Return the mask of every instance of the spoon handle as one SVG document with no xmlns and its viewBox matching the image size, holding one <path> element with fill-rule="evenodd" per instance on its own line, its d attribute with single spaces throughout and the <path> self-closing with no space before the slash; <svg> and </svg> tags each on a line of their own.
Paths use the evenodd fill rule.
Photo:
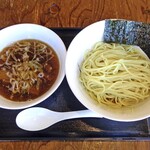
<svg viewBox="0 0 150 150">
<path fill-rule="evenodd" d="M 98 114 L 90 110 L 79 110 L 81 111 L 76 111 L 66 112 L 62 112 L 62 120 L 70 119 L 79 118 L 91 118 L 89 117 L 96 118 L 101 118 L 104 116 L 101 116 Z"/>
</svg>

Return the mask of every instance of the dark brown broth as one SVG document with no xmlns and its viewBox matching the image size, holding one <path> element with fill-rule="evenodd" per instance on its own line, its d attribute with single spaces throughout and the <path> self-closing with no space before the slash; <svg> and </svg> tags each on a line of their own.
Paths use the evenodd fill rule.
<svg viewBox="0 0 150 150">
<path fill-rule="evenodd" d="M 57 55 L 54 50 L 53 50 L 51 46 L 47 45 L 47 44 L 37 40 L 29 39 L 31 40 L 22 40 L 22 42 L 24 42 L 26 41 L 31 43 L 31 46 L 33 42 L 39 42 L 46 45 L 48 49 L 51 49 L 53 57 L 47 63 L 48 65 L 44 65 L 47 66 L 43 68 L 43 70 L 44 76 L 40 85 L 39 88 L 38 93 L 34 86 L 29 90 L 31 92 L 27 93 L 18 93 L 12 94 L 12 92 L 7 88 L 6 87 L 10 86 L 9 82 L 8 81 L 8 77 L 5 78 L 7 79 L 0 79 L 0 95 L 1 95 L 6 98 L 13 101 L 25 101 L 34 99 L 40 96 L 49 90 L 56 80 L 57 76 L 58 76 L 59 68 L 59 61 Z M 5 53 L 6 53 L 7 50 L 10 49 L 10 46 L 8 46 L 1 51 L 0 56 Z M 43 65 L 45 64 L 45 60 L 40 60 L 41 64 Z M 1 66 L 0 67 L 0 74 L 4 73 L 3 72 L 3 70 Z M 29 54 L 29 59 L 32 59 L 33 57 L 33 55 L 31 54 Z M 0 66 L 3 62 L 3 61 L 0 57 Z M 19 53 L 16 57 L 20 58 L 21 57 Z M 52 67 L 52 70 L 49 69 L 49 65 Z M 16 42 L 21 42 L 19 41 L 18 41 Z"/>
</svg>

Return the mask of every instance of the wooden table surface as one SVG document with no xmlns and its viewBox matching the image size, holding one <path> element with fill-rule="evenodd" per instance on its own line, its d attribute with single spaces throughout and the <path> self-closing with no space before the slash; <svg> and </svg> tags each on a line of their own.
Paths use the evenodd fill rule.
<svg viewBox="0 0 150 150">
<path fill-rule="evenodd" d="M 118 18 L 139 21 L 150 23 L 150 0 L 0 0 L 0 29 L 14 24 L 23 23 L 34 23 L 49 27 L 85 27 L 90 24 L 97 21 L 109 18 Z M 83 141 L 17 141 L 19 142 L 13 141 L 0 141 L 0 150 L 86 150 L 84 149 L 91 150 L 101 150 L 99 149 L 108 150 L 140 150 L 150 150 L 150 141 L 88 141 Z"/>
</svg>

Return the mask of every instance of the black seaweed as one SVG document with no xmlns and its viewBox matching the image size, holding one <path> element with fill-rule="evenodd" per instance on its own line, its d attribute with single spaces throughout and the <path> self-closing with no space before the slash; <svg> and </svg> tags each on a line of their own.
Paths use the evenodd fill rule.
<svg viewBox="0 0 150 150">
<path fill-rule="evenodd" d="M 111 42 L 123 44 L 134 45 L 140 46 L 146 54 L 150 57 L 150 24 L 142 23 L 144 22 L 139 22 L 124 20 L 112 20 L 108 19 L 106 20 L 105 21 L 104 37 L 104 41 L 107 42 Z"/>
</svg>

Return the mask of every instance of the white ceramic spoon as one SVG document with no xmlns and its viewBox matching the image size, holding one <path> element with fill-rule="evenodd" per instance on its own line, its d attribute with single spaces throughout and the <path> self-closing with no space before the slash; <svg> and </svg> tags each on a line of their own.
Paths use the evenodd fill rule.
<svg viewBox="0 0 150 150">
<path fill-rule="evenodd" d="M 84 110 L 68 112 L 58 112 L 52 111 L 48 109 L 39 107 L 32 107 L 34 108 L 29 108 L 22 111 L 17 115 L 16 119 L 16 123 L 21 129 L 29 131 L 38 131 L 47 128 L 60 121 L 67 120 L 67 119 L 82 118 L 94 117 L 99 118 L 103 118 L 100 115 L 93 112 L 89 110 Z"/>
</svg>

